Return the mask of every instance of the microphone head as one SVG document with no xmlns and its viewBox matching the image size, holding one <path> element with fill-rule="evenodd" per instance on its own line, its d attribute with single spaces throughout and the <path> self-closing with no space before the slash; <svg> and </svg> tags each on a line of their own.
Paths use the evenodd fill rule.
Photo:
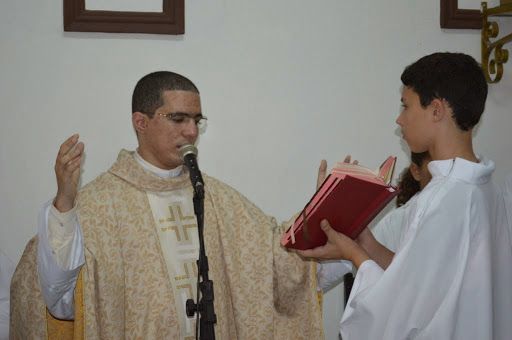
<svg viewBox="0 0 512 340">
<path fill-rule="evenodd" d="M 187 155 L 191 154 L 197 157 L 198 153 L 198 151 L 196 147 L 194 145 L 190 144 L 186 144 L 182 146 L 179 149 L 181 159 L 184 160 L 184 159 Z"/>
</svg>

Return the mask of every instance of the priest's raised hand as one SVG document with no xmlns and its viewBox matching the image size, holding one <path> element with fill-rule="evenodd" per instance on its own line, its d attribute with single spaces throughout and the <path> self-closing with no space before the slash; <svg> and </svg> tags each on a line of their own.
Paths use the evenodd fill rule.
<svg viewBox="0 0 512 340">
<path fill-rule="evenodd" d="M 84 152 L 84 144 L 78 141 L 79 137 L 79 134 L 74 134 L 64 141 L 60 147 L 55 163 L 55 171 L 58 190 L 54 202 L 54 206 L 61 212 L 66 212 L 72 209 L 77 195 L 80 176 L 81 163 Z"/>
</svg>

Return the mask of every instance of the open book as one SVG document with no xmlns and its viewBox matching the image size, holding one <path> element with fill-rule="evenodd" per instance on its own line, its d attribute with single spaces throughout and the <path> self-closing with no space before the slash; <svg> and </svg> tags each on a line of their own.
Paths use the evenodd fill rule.
<svg viewBox="0 0 512 340">
<path fill-rule="evenodd" d="M 338 231 L 354 239 L 389 202 L 398 194 L 398 190 L 390 185 L 396 161 L 396 157 L 389 156 L 377 170 L 373 171 L 362 166 L 346 163 L 338 163 L 296 219 L 292 226 L 282 235 L 281 244 L 287 248 L 304 249 L 309 249 L 326 244 L 327 237 L 320 227 L 320 222 L 324 219 L 328 220 L 331 226 Z"/>
</svg>

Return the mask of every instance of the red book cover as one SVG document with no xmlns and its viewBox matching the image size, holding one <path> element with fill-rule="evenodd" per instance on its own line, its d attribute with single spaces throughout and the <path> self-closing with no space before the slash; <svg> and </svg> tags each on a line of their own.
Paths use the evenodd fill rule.
<svg viewBox="0 0 512 340">
<path fill-rule="evenodd" d="M 386 205 L 398 194 L 398 190 L 389 184 L 397 157 L 389 157 L 378 170 L 374 172 L 361 166 L 350 164 L 339 164 L 330 174 L 292 225 L 283 235 L 280 243 L 287 248 L 304 249 L 309 249 L 326 244 L 327 237 L 320 228 L 320 220 L 327 219 L 332 227 L 350 237 L 355 239 L 359 234 Z"/>
</svg>

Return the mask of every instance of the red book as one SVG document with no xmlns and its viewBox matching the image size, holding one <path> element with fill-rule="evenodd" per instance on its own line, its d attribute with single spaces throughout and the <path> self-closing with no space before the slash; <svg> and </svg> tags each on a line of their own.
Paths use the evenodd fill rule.
<svg viewBox="0 0 512 340">
<path fill-rule="evenodd" d="M 393 198 L 398 194 L 398 189 L 390 185 L 392 175 L 397 158 L 390 156 L 375 172 L 362 166 L 346 163 L 339 163 L 331 172 L 289 229 L 282 235 L 281 244 L 287 248 L 302 249 L 309 249 L 324 245 L 327 241 L 327 237 L 320 227 L 320 222 L 324 219 L 328 220 L 331 226 L 338 231 L 354 239 Z"/>
</svg>

